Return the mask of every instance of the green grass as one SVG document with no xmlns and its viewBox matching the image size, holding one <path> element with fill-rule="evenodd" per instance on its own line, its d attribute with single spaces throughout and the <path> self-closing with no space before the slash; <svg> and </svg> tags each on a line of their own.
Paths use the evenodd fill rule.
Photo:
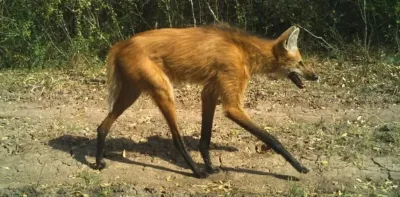
<svg viewBox="0 0 400 197">
<path fill-rule="evenodd" d="M 371 122 L 361 119 L 351 121 L 343 120 L 335 122 L 320 122 L 315 124 L 307 123 L 290 123 L 280 126 L 269 127 L 272 133 L 279 134 L 282 139 L 291 135 L 291 142 L 294 138 L 296 143 L 290 143 L 288 148 L 294 151 L 302 151 L 306 154 L 330 156 L 338 156 L 349 162 L 357 163 L 359 157 L 364 155 L 375 156 L 397 155 L 400 151 L 400 122 L 391 122 L 389 130 L 381 129 L 388 123 Z M 69 68 L 51 68 L 31 70 L 23 69 L 0 70 L 0 90 L 1 100 L 5 102 L 21 99 L 34 100 L 58 99 L 62 97 L 71 96 L 77 99 L 85 99 L 94 88 L 98 91 L 103 91 L 101 95 L 105 95 L 105 66 L 99 66 L 89 67 L 79 62 Z M 325 86 L 319 86 L 316 91 L 322 90 L 331 93 L 340 92 L 349 92 L 345 95 L 365 95 L 365 98 L 358 98 L 360 102 L 370 102 L 366 100 L 378 96 L 377 102 L 395 103 L 400 101 L 400 67 L 386 62 L 379 62 L 360 64 L 349 62 L 340 62 L 326 61 L 327 65 L 321 65 L 318 69 L 323 74 Z M 119 191 L 134 187 L 128 185 L 103 183 L 95 173 L 88 171 L 82 171 L 75 176 L 80 180 L 77 184 L 48 187 L 39 187 L 32 190 L 32 186 L 8 191 L 13 196 L 18 196 L 44 194 L 57 194 L 61 196 L 109 196 L 118 195 Z M 320 191 L 316 188 L 306 187 L 293 183 L 285 195 L 290 197 L 305 196 L 360 196 L 347 191 Z M 378 184 L 366 182 L 356 184 L 361 191 L 371 196 L 387 195 L 392 194 L 399 196 L 399 192 L 395 193 L 395 184 L 387 182 Z M 78 132 L 85 127 L 71 125 L 61 125 L 60 131 Z M 283 84 L 275 83 L 273 87 L 269 87 L 268 91 L 279 91 Z M 241 130 L 232 130 L 232 135 L 238 135 Z M 54 126 L 60 126 L 57 120 Z M 232 188 L 232 195 L 236 188 Z"/>
<path fill-rule="evenodd" d="M 346 189 L 346 188 L 332 190 L 332 191 L 327 190 L 324 188 L 316 188 L 304 186 L 294 182 L 290 184 L 290 188 L 283 196 L 290 197 L 314 197 L 318 196 L 325 197 L 362 197 L 366 196 L 377 197 L 386 197 L 393 196 L 397 197 L 400 193 L 399 194 L 398 186 L 394 184 L 390 180 L 382 183 L 362 182 L 357 183 L 350 188 Z M 354 188 L 357 188 L 357 192 L 354 192 Z"/>
<path fill-rule="evenodd" d="M 299 150 L 311 151 L 314 154 L 322 154 L 328 156 L 338 155 L 343 158 L 343 160 L 350 162 L 356 160 L 360 155 L 381 156 L 392 155 L 397 154 L 400 150 L 400 122 L 393 122 L 390 131 L 382 131 L 381 128 L 385 125 L 377 124 L 379 125 L 364 123 L 357 121 L 353 122 L 347 121 L 343 122 L 310 124 L 308 123 L 296 123 L 285 125 L 280 128 L 273 129 L 280 132 L 287 133 L 283 136 L 295 136 L 298 140 L 295 146 L 301 146 L 292 148 Z"/>
<path fill-rule="evenodd" d="M 57 69 L 51 68 L 31 70 L 25 69 L 20 69 L 0 70 L 0 91 L 1 95 L 0 99 L 6 102 L 11 101 L 27 100 L 30 101 L 42 101 L 48 99 L 53 99 L 66 98 L 67 95 L 75 99 L 86 99 L 86 97 L 90 96 L 89 91 L 94 91 L 93 89 L 104 92 L 105 90 L 105 68 L 97 66 L 98 67 L 83 68 L 79 67 L 66 69 L 66 68 Z M 103 93 L 104 97 L 107 94 Z"/>
</svg>

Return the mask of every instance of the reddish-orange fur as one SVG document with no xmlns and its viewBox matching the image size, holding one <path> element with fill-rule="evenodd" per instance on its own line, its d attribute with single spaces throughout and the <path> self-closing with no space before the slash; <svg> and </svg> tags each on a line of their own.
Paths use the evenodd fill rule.
<svg viewBox="0 0 400 197">
<path fill-rule="evenodd" d="M 108 56 L 108 72 L 110 112 L 98 129 L 98 152 L 96 162 L 99 168 L 103 167 L 102 155 L 104 139 L 114 121 L 139 97 L 142 92 L 149 93 L 162 112 L 170 128 L 174 138 L 174 142 L 195 174 L 199 177 L 203 177 L 203 173 L 197 169 L 187 152 L 181 139 L 176 121 L 176 114 L 174 104 L 172 84 L 176 82 L 186 82 L 202 84 L 204 88 L 202 92 L 203 112 L 201 151 L 207 167 L 211 168 L 211 163 L 207 163 L 209 139 L 211 134 L 212 120 L 214 114 L 217 97 L 220 97 L 226 116 L 265 142 L 278 144 L 274 149 L 281 154 L 301 172 L 305 172 L 302 166 L 288 153 L 281 150 L 281 145 L 274 137 L 266 136 L 250 119 L 244 112 L 242 108 L 242 96 L 251 75 L 255 73 L 275 73 L 286 78 L 290 72 L 295 72 L 306 78 L 312 78 L 316 76 L 312 69 L 301 63 L 301 57 L 297 47 L 289 51 L 287 47 L 287 41 L 294 31 L 299 31 L 293 27 L 289 29 L 278 38 L 274 40 L 265 40 L 228 27 L 200 27 L 177 29 L 171 28 L 147 31 L 136 35 L 129 39 L 116 43 L 111 49 Z"/>
</svg>

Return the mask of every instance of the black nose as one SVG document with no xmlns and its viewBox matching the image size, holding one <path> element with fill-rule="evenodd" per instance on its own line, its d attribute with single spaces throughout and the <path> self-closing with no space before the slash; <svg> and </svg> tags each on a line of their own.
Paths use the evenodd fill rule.
<svg viewBox="0 0 400 197">
<path fill-rule="evenodd" d="M 312 81 L 316 81 L 319 80 L 319 76 L 315 74 L 312 74 L 311 77 L 310 75 L 308 79 Z"/>
</svg>

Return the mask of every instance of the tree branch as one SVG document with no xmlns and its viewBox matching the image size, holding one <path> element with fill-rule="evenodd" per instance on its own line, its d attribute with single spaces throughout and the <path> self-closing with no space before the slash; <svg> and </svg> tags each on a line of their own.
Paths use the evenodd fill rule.
<svg viewBox="0 0 400 197">
<path fill-rule="evenodd" d="M 338 50 L 338 49 L 334 47 L 330 44 L 324 39 L 320 36 L 317 36 L 307 29 L 297 24 L 295 25 L 297 26 L 304 30 L 312 36 L 317 39 L 322 40 L 322 42 L 328 46 L 330 48 L 334 50 Z"/>
<path fill-rule="evenodd" d="M 213 16 L 215 21 L 219 22 L 218 18 L 217 17 L 211 7 L 207 1 L 206 2 L 206 3 L 210 11 Z"/>
<path fill-rule="evenodd" d="M 193 19 L 194 27 L 196 27 L 196 19 L 195 15 L 194 10 L 193 0 L 189 0 L 191 4 L 192 13 Z"/>
</svg>

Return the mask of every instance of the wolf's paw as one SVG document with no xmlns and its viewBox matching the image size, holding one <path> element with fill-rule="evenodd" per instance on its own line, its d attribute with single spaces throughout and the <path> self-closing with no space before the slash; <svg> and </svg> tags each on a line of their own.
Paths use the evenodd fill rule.
<svg viewBox="0 0 400 197">
<path fill-rule="evenodd" d="M 102 160 L 100 161 L 95 163 L 90 166 L 92 169 L 101 170 L 105 168 L 106 166 L 106 164 L 104 160 Z"/>
<path fill-rule="evenodd" d="M 219 167 L 207 167 L 206 170 L 207 173 L 210 174 L 216 174 L 222 171 L 221 170 Z"/>
</svg>

